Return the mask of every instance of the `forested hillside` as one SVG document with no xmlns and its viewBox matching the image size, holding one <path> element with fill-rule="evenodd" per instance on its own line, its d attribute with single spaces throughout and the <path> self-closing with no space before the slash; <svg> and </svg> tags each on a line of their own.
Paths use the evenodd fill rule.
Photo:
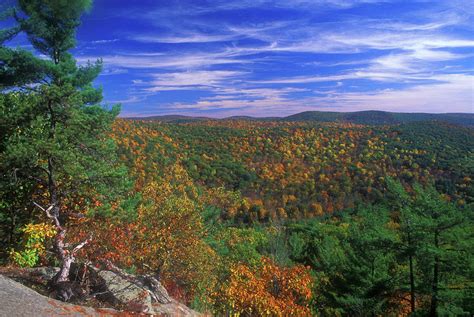
<svg viewBox="0 0 474 317">
<path fill-rule="evenodd" d="M 220 316 L 470 316 L 474 314 L 474 185 L 474 133 L 471 114 L 403 114 L 380 112 L 338 113 L 301 113 L 290 117 L 258 119 L 242 116 L 221 120 L 176 116 L 141 119 L 119 119 L 120 107 L 102 104 L 102 89 L 92 84 L 102 70 L 102 59 L 79 63 L 71 52 L 76 46 L 76 29 L 93 2 L 86 0 L 20 0 L 16 8 L 4 11 L 0 17 L 13 20 L 13 26 L 0 30 L 0 272 L 14 272 L 19 280 L 43 289 L 43 293 L 61 300 L 87 304 L 149 314 L 165 304 L 194 315 L 175 299 L 204 314 Z M 21 34 L 28 45 L 13 48 L 5 44 Z M 120 294 L 124 288 L 135 293 Z M 41 278 L 31 272 L 43 272 Z"/>
<path fill-rule="evenodd" d="M 474 115 L 469 113 L 447 113 L 443 114 L 421 113 L 397 113 L 381 111 L 371 111 L 349 112 L 344 113 L 338 112 L 330 112 L 308 111 L 289 116 L 281 119 L 285 121 L 308 121 L 331 122 L 344 122 L 358 124 L 367 124 L 374 125 L 395 124 L 425 121 L 441 121 L 460 125 L 474 127 Z"/>
<path fill-rule="evenodd" d="M 439 310 L 448 313 L 471 311 L 470 257 L 464 257 L 472 248 L 471 231 L 473 211 L 474 139 L 472 129 L 437 122 L 415 123 L 391 126 L 368 126 L 348 124 L 234 120 L 175 123 L 117 120 L 112 135 L 118 146 L 119 157 L 128 167 L 135 181 L 135 190 L 153 201 L 160 218 L 144 218 L 133 225 L 159 231 L 162 250 L 158 259 L 171 261 L 161 269 L 172 285 L 187 281 L 192 284 L 182 286 L 187 296 L 196 296 L 197 285 L 215 283 L 213 296 L 206 292 L 213 288 L 208 284 L 201 294 L 216 312 L 233 311 L 237 312 L 284 313 L 289 309 L 299 314 L 337 314 L 364 315 L 371 313 Z M 439 265 L 440 275 L 440 308 L 430 308 L 433 296 L 433 265 Z M 272 292 L 272 277 L 286 275 L 288 291 Z M 136 242 L 129 242 L 126 254 L 149 254 L 148 247 L 138 250 Z M 443 236 L 442 246 L 432 239 L 432 232 Z M 210 263 L 222 263 L 218 275 Z M 191 228 L 186 226 L 182 216 L 193 220 Z M 182 266 L 187 275 L 177 269 L 176 260 Z M 443 264 L 438 263 L 435 254 L 441 254 Z M 121 245 L 127 240 L 123 233 L 119 239 Z M 164 253 L 171 240 L 175 246 Z M 119 248 L 115 259 L 121 261 Z M 410 289 L 410 275 L 414 281 Z"/>
<path fill-rule="evenodd" d="M 92 261 L 110 260 L 118 265 L 138 271 L 158 270 L 162 281 L 173 295 L 197 309 L 218 314 L 228 312 L 267 315 L 292 313 L 299 315 L 320 314 L 365 315 L 391 312 L 404 315 L 411 311 L 472 312 L 472 291 L 471 268 L 474 164 L 474 133 L 471 129 L 439 122 L 410 123 L 399 125 L 369 126 L 340 123 L 293 122 L 246 120 L 217 120 L 166 123 L 161 121 L 116 119 L 108 136 L 115 143 L 118 159 L 124 164 L 133 183 L 126 198 L 107 205 L 100 199 L 85 201 L 78 197 L 77 206 L 90 206 L 88 219 L 71 220 L 71 240 L 79 243 L 93 231 L 94 238 L 80 256 Z M 20 228 L 35 218 L 14 218 L 15 226 L 6 217 L 2 222 L 4 237 L 13 237 L 9 245 L 34 229 L 29 225 L 18 231 L 9 228 Z M 438 272 L 435 295 L 433 269 L 436 265 Z M 45 261 L 48 257 L 39 250 L 37 261 Z"/>
<path fill-rule="evenodd" d="M 324 122 L 361 124 L 370 125 L 388 125 L 414 122 L 437 121 L 459 125 L 474 128 L 474 114 L 470 113 L 445 113 L 441 114 L 423 113 L 400 113 L 381 111 L 338 112 L 312 111 L 307 111 L 284 117 L 262 117 L 258 118 L 247 116 L 235 116 L 222 119 L 225 120 L 273 121 L 294 122 Z M 220 120 L 203 117 L 198 117 L 174 115 L 165 115 L 163 116 L 154 116 L 142 118 L 129 118 L 136 120 L 155 120 L 165 122 L 173 122 L 178 123 L 199 121 L 212 120 Z"/>
<path fill-rule="evenodd" d="M 139 159 L 138 182 L 143 183 L 153 177 L 152 173 L 167 169 L 168 164 L 180 164 L 196 184 L 205 188 L 221 188 L 245 198 L 247 203 L 234 210 L 223 210 L 223 217 L 245 223 L 307 218 L 351 208 L 361 203 L 375 203 L 383 199 L 387 176 L 396 178 L 407 184 L 433 182 L 437 188 L 453 196 L 461 204 L 472 203 L 474 196 L 469 175 L 473 175 L 474 132 L 470 129 L 433 122 L 380 127 L 333 123 L 327 124 L 236 121 L 209 121 L 200 123 L 164 124 L 151 121 L 122 121 L 116 122 L 115 129 L 121 157 L 127 164 Z"/>
</svg>

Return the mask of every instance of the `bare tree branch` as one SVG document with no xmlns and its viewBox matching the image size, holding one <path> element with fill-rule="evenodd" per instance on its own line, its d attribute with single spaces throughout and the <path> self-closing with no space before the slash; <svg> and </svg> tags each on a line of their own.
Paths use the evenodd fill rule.
<svg viewBox="0 0 474 317">
<path fill-rule="evenodd" d="M 34 201 L 33 200 L 33 204 L 39 208 L 44 212 L 46 213 L 47 217 L 53 220 L 58 230 L 63 231 L 63 229 L 61 225 L 57 216 L 56 215 L 52 215 L 51 212 L 54 208 L 55 206 L 54 204 L 50 205 L 47 209 L 43 207 L 39 204 Z"/>
<path fill-rule="evenodd" d="M 89 238 L 79 244 L 73 249 L 71 253 L 73 257 L 80 249 L 81 249 L 86 245 L 91 242 L 93 237 L 91 235 Z"/>
</svg>

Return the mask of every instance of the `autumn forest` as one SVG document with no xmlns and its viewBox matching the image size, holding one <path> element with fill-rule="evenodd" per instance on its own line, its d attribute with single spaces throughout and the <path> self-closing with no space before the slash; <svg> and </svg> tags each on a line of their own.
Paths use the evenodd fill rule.
<svg viewBox="0 0 474 317">
<path fill-rule="evenodd" d="M 78 64 L 69 50 L 74 47 L 75 27 L 90 1 L 47 1 L 46 8 L 34 0 L 19 1 L 21 13 L 7 11 L 18 24 L 0 33 L 0 44 L 24 31 L 41 57 L 17 47 L 0 46 L 0 255 L 1 273 L 41 267 L 59 267 L 47 288 L 74 282 L 93 294 L 84 277 L 72 279 L 79 264 L 91 270 L 118 268 L 128 276 L 155 276 L 172 297 L 197 312 L 219 316 L 469 316 L 474 314 L 474 184 L 474 135 L 472 115 L 435 118 L 406 114 L 398 121 L 384 119 L 403 115 L 373 112 L 360 113 L 355 120 L 332 113 L 304 113 L 288 118 L 254 118 L 240 117 L 221 119 L 183 117 L 119 118 L 120 108 L 101 105 L 102 90 L 91 84 L 102 70 L 102 61 Z M 103 308 L 100 301 L 81 298 L 73 293 L 60 299 Z M 127 310 L 131 307 L 114 303 L 112 308 Z"/>
</svg>

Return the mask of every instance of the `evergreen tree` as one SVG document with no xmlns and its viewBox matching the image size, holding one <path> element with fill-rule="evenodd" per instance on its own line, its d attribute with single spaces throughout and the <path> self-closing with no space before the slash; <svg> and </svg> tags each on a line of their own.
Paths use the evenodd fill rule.
<svg viewBox="0 0 474 317">
<path fill-rule="evenodd" d="M 290 244 L 294 260 L 311 266 L 316 275 L 316 282 L 315 299 L 316 311 L 330 315 L 345 314 L 353 316 L 365 316 L 381 314 L 397 305 L 390 300 L 395 296 L 397 289 L 399 270 L 394 251 L 396 243 L 396 231 L 389 226 L 390 219 L 386 210 L 376 207 L 363 207 L 354 215 L 346 215 L 341 218 L 319 223 L 310 223 L 306 225 L 298 225 L 291 228 Z"/>
<path fill-rule="evenodd" d="M 398 181 L 396 181 L 391 178 L 387 178 L 388 194 L 387 192 L 388 204 L 396 214 L 394 216 L 399 226 L 400 244 L 398 250 L 398 259 L 402 264 L 408 262 L 408 284 L 402 281 L 400 286 L 402 291 L 409 290 L 410 310 L 413 314 L 416 310 L 417 294 L 416 282 L 416 259 L 417 251 L 420 246 L 422 238 L 419 228 L 419 219 L 414 212 L 414 206 L 412 197 L 406 192 L 402 184 Z"/>
<path fill-rule="evenodd" d="M 35 206 L 54 222 L 57 232 L 54 244 L 55 251 L 61 264 L 61 269 L 54 282 L 68 281 L 69 270 L 77 252 L 88 240 L 70 248 L 65 241 L 67 229 L 66 222 L 72 217 L 83 217 L 83 210 L 91 210 L 91 205 L 101 205 L 104 212 L 108 206 L 106 202 L 114 199 L 127 188 L 126 172 L 117 162 L 114 143 L 107 135 L 112 123 L 119 112 L 118 106 L 108 109 L 99 104 L 102 98 L 101 89 L 93 87 L 92 83 L 101 71 L 102 65 L 101 60 L 78 67 L 70 51 L 75 45 L 75 32 L 80 23 L 81 16 L 91 5 L 91 0 L 19 0 L 17 9 L 8 11 L 16 22 L 16 27 L 0 31 L 0 86 L 2 93 L 0 97 L 1 129 L 6 132 L 1 136 L 1 154 L 0 163 L 2 175 L 2 204 L 2 216 L 12 222 L 16 215 Z M 21 32 L 25 33 L 36 52 L 8 48 L 4 43 Z M 6 196 L 7 191 L 20 193 L 21 200 L 28 199 L 30 203 Z"/>
<path fill-rule="evenodd" d="M 417 184 L 414 185 L 414 191 L 410 196 L 400 182 L 388 178 L 389 198 L 389 203 L 397 214 L 401 246 L 398 250 L 398 258 L 403 262 L 407 261 L 409 270 L 409 282 L 411 311 L 429 314 L 430 316 L 471 314 L 473 310 L 472 304 L 473 300 L 472 279 L 474 274 L 472 257 L 473 251 L 472 221 L 473 217 L 472 205 L 467 205 L 463 208 L 458 207 L 444 196 L 440 194 L 431 186 L 424 188 Z"/>
<path fill-rule="evenodd" d="M 473 265 L 474 243 L 472 234 L 473 230 L 473 206 L 468 204 L 467 208 L 461 209 L 440 194 L 432 187 L 423 188 L 416 184 L 415 189 L 415 211 L 419 220 L 419 229 L 423 239 L 419 249 L 419 260 L 423 284 L 423 292 L 429 296 L 429 307 L 428 311 L 430 316 L 449 315 L 469 315 L 473 313 L 472 303 L 474 302 L 472 278 L 474 274 Z"/>
</svg>

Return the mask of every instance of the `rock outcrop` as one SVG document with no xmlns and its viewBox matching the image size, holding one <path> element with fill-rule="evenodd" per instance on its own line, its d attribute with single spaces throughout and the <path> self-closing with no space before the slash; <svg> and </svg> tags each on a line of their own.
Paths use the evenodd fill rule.
<svg viewBox="0 0 474 317">
<path fill-rule="evenodd" d="M 160 284 L 153 286 L 148 286 L 146 280 L 135 283 L 114 272 L 105 270 L 96 272 L 102 282 L 103 300 L 109 302 L 114 301 L 123 311 L 106 308 L 95 308 L 69 304 L 42 295 L 22 284 L 0 274 L 0 317 L 31 316 L 39 317 L 54 316 L 141 316 L 149 315 L 160 316 L 200 316 L 200 314 L 193 310 L 169 297 L 165 289 Z M 40 268 L 36 274 L 50 276 L 57 270 L 45 268 Z M 156 287 L 161 288 L 156 291 Z"/>
<path fill-rule="evenodd" d="M 98 276 L 103 280 L 103 284 L 101 287 L 101 293 L 100 297 L 115 304 L 118 304 L 131 311 L 142 312 L 149 314 L 154 314 L 154 310 L 152 304 L 152 299 L 151 295 L 147 290 L 124 278 L 113 272 L 103 270 L 105 271 L 98 271 Z"/>
<path fill-rule="evenodd" d="M 80 317 L 85 316 L 97 317 L 114 316 L 130 316 L 130 314 L 124 312 L 120 312 L 112 309 L 97 309 L 76 305 L 66 303 L 46 297 L 25 286 L 0 274 L 0 317 L 32 316 L 39 317 L 62 316 L 76 316 Z"/>
</svg>

